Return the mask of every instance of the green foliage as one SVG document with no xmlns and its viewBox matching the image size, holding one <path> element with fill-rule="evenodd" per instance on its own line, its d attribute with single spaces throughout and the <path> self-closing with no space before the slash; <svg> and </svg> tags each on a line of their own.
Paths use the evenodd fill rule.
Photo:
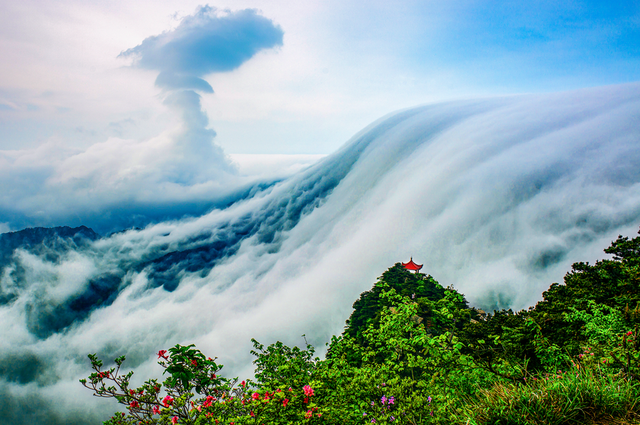
<svg viewBox="0 0 640 425">
<path fill-rule="evenodd" d="M 283 385 L 273 388 L 258 387 L 250 381 L 242 381 L 239 386 L 237 378 L 230 380 L 218 375 L 222 367 L 193 347 L 177 345 L 169 350 L 162 350 L 158 353 L 159 363 L 164 369 L 164 373 L 169 375 L 162 384 L 150 379 L 138 388 L 131 388 L 130 382 L 133 372 L 120 375 L 120 369 L 125 359 L 121 357 L 116 360 L 117 367 L 102 371 L 103 363 L 93 354 L 89 355 L 94 371 L 88 378 L 79 381 L 86 387 L 92 390 L 95 396 L 113 398 L 126 407 L 128 413 L 119 412 L 103 423 L 107 425 L 126 424 L 184 424 L 193 425 L 216 424 L 258 424 L 267 421 L 271 424 L 311 424 L 320 421 L 324 412 L 314 403 L 315 396 L 313 387 L 307 385 L 294 388 Z M 256 341 L 256 346 L 263 348 Z"/>
<path fill-rule="evenodd" d="M 375 325 L 379 322 L 382 309 L 391 305 L 389 300 L 380 296 L 382 292 L 392 288 L 398 295 L 418 301 L 419 305 L 416 315 L 431 326 L 434 314 L 435 303 L 443 298 L 448 291 L 430 276 L 419 273 L 412 273 L 405 269 L 401 264 L 397 263 L 383 274 L 370 291 L 363 292 L 360 297 L 353 305 L 354 310 L 346 324 L 344 333 L 362 342 L 362 334 L 371 324 Z M 466 307 L 466 302 L 460 293 L 457 302 L 459 307 Z M 435 323 L 436 327 L 440 323 Z"/>
<path fill-rule="evenodd" d="M 451 287 L 445 288 L 428 275 L 407 272 L 399 263 L 390 268 L 355 303 L 342 335 L 332 337 L 324 360 L 314 357 L 314 348 L 307 344 L 304 350 L 277 342 L 266 347 L 253 339 L 255 372 L 253 380 L 227 379 L 221 375 L 222 367 L 192 346 L 178 346 L 158 352 L 159 363 L 164 369 L 165 381 L 148 380 L 139 388 L 130 388 L 131 372 L 120 374 L 124 356 L 115 360 L 115 366 L 107 370 L 95 355 L 89 355 L 94 373 L 81 383 L 101 397 L 112 397 L 128 409 L 107 420 L 106 424 L 293 424 L 316 423 L 339 424 L 519 424 L 640 423 L 640 337 L 640 238 L 619 238 L 606 250 L 614 259 L 574 264 L 562 284 L 553 284 L 535 307 L 517 313 L 507 309 L 489 314 L 468 307 L 464 296 Z"/>
<path fill-rule="evenodd" d="M 524 384 L 497 383 L 489 388 L 481 390 L 475 397 L 467 399 L 463 417 L 471 424 L 482 425 L 496 424 L 533 425 L 545 424 L 556 425 L 594 422 L 600 420 L 604 423 L 613 423 L 612 418 L 631 421 L 640 419 L 638 404 L 640 393 L 639 384 L 621 376 L 604 373 L 596 367 L 580 368 L 573 367 L 567 371 L 533 377 Z"/>
<path fill-rule="evenodd" d="M 313 358 L 314 348 L 307 343 L 306 350 L 302 350 L 297 347 L 289 348 L 279 341 L 269 346 L 265 350 L 264 346 L 254 339 L 252 341 L 254 348 L 250 353 L 257 357 L 254 363 L 256 366 L 255 373 L 255 377 L 262 385 L 273 388 L 284 387 L 301 387 L 309 382 L 313 375 L 316 368 L 316 363 L 320 360 L 317 358 Z"/>
</svg>

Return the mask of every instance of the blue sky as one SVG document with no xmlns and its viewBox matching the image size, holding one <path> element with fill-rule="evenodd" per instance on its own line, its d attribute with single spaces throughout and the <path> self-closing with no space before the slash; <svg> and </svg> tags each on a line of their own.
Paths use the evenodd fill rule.
<svg viewBox="0 0 640 425">
<path fill-rule="evenodd" d="M 573 1 L 563 2 L 541 1 L 371 1 L 310 1 L 297 4 L 287 1 L 222 1 L 208 5 L 221 10 L 229 8 L 239 17 L 247 7 L 261 11 L 254 17 L 283 31 L 282 42 L 270 32 L 254 32 L 253 42 L 271 47 L 248 47 L 241 66 L 211 66 L 200 69 L 198 75 L 217 92 L 203 97 L 203 104 L 218 135 L 216 141 L 227 153 L 330 153 L 372 120 L 396 109 L 445 99 L 500 94 L 555 91 L 640 80 L 640 14 L 638 2 Z M 0 54 L 4 58 L 0 68 L 0 150 L 33 147 L 52 139 L 80 148 L 115 137 L 146 139 L 166 129 L 169 112 L 158 99 L 161 89 L 154 84 L 160 72 L 177 64 L 175 57 L 163 66 L 142 60 L 137 68 L 120 53 L 148 47 L 152 38 L 178 29 L 185 18 L 195 19 L 200 1 L 84 2 L 73 0 L 52 3 L 30 0 L 23 2 L 4 2 L 0 7 Z M 219 65 L 240 51 L 239 40 L 230 40 L 228 52 L 201 52 L 201 58 L 214 57 Z M 219 28 L 220 43 L 224 44 L 224 28 Z"/>
<path fill-rule="evenodd" d="M 190 0 L 97 1 L 67 0 L 52 2 L 28 0 L 0 4 L 0 194 L 0 231 L 35 225 L 63 225 L 122 208 L 134 215 L 137 208 L 165 209 L 178 204 L 191 206 L 181 213 L 198 213 L 255 181 L 293 172 L 342 146 L 349 138 L 375 120 L 395 110 L 445 100 L 527 93 L 554 92 L 640 80 L 640 7 L 636 2 L 455 0 L 447 1 L 290 1 L 223 0 L 206 4 Z"/>
</svg>

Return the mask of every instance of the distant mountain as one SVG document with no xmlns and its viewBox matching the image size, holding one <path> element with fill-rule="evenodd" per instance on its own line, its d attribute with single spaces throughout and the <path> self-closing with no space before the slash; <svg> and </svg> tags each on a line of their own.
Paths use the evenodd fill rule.
<svg viewBox="0 0 640 425">
<path fill-rule="evenodd" d="M 0 275 L 3 283 L 0 287 L 0 306 L 11 303 L 20 295 L 20 289 L 24 287 L 30 278 L 27 264 L 19 257 L 29 255 L 37 258 L 43 262 L 55 265 L 60 263 L 67 253 L 86 249 L 94 241 L 101 237 L 90 228 L 83 226 L 73 228 L 66 226 L 61 227 L 45 228 L 40 227 L 24 229 L 19 231 L 0 234 Z M 61 325 L 53 325 L 51 329 L 60 329 Z M 36 334 L 44 335 L 35 329 Z M 54 322 L 60 322 L 57 318 Z"/>
<path fill-rule="evenodd" d="M 18 250 L 26 252 L 52 263 L 57 263 L 65 252 L 83 249 L 87 247 L 90 242 L 97 240 L 101 237 L 91 229 L 84 226 L 73 228 L 66 226 L 47 228 L 40 227 L 24 229 L 19 231 L 0 234 L 0 274 L 11 264 L 14 256 Z M 0 304 L 7 301 L 2 299 L 6 294 L 0 294 Z M 10 273 L 14 275 L 20 271 L 13 269 Z"/>
<path fill-rule="evenodd" d="M 51 254 L 58 253 L 86 246 L 88 241 L 94 241 L 101 237 L 90 228 L 83 226 L 73 228 L 66 226 L 47 228 L 40 227 L 23 229 L 19 231 L 4 233 L 0 234 L 0 264 L 4 264 L 9 257 L 14 253 L 16 249 L 22 249 L 37 254 L 44 253 Z M 57 261 L 54 257 L 50 261 Z"/>
</svg>

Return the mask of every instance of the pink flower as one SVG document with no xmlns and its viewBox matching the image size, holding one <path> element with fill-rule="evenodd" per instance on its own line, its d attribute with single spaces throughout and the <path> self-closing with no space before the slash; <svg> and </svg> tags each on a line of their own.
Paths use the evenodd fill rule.
<svg viewBox="0 0 640 425">
<path fill-rule="evenodd" d="M 303 389 L 305 396 L 312 396 L 314 395 L 314 391 L 309 385 L 305 385 L 303 388 Z"/>
<path fill-rule="evenodd" d="M 157 406 L 153 406 L 152 411 L 153 414 L 160 414 L 160 410 L 159 406 L 155 405 Z"/>
<path fill-rule="evenodd" d="M 285 407 L 286 407 L 289 401 L 290 400 L 285 398 L 282 403 L 284 408 Z"/>
<path fill-rule="evenodd" d="M 160 358 L 164 358 L 165 360 L 168 359 L 166 355 L 167 351 L 168 350 L 160 350 L 158 353 L 158 359 Z"/>
<path fill-rule="evenodd" d="M 245 387 L 245 383 L 244 379 L 241 383 L 241 386 L 244 387 Z"/>
<path fill-rule="evenodd" d="M 312 416 L 312 412 L 313 411 L 309 410 L 305 413 L 305 418 L 310 418 Z"/>
<path fill-rule="evenodd" d="M 170 396 L 168 394 L 162 401 L 164 406 L 167 407 L 168 407 L 173 404 L 174 399 Z"/>
<path fill-rule="evenodd" d="M 260 395 L 256 392 L 255 391 L 252 395 L 252 397 L 254 400 L 258 400 L 260 397 Z"/>
<path fill-rule="evenodd" d="M 172 425 L 173 423 L 174 425 L 178 423 L 178 417 L 176 416 L 174 416 L 171 421 L 172 421 Z"/>
</svg>

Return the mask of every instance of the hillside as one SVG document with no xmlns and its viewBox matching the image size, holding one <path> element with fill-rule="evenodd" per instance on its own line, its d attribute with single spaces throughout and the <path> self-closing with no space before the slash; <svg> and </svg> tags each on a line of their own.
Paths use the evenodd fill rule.
<svg viewBox="0 0 640 425">
<path fill-rule="evenodd" d="M 469 307 L 463 295 L 451 287 L 444 288 L 431 276 L 407 271 L 398 263 L 383 273 L 371 289 L 361 294 L 342 334 L 332 339 L 325 359 L 314 358 L 314 347 L 292 348 L 278 342 L 267 347 L 254 340 L 255 377 L 245 380 L 224 378 L 215 359 L 208 358 L 192 346 L 178 346 L 158 352 L 159 363 L 169 375 L 163 385 L 154 379 L 135 389 L 129 389 L 130 375 L 119 374 L 124 358 L 116 359 L 117 368 L 105 369 L 95 355 L 90 355 L 94 371 L 83 384 L 102 397 L 116 397 L 129 411 L 116 415 L 105 424 L 133 423 L 226 424 L 282 424 L 305 423 L 352 424 L 378 423 L 397 424 L 509 424 L 640 423 L 640 339 L 637 334 L 640 323 L 640 237 L 631 239 L 621 236 L 604 251 L 614 257 L 593 263 L 575 263 L 561 284 L 553 283 L 536 306 L 519 312 L 504 310 L 487 313 Z"/>
</svg>

